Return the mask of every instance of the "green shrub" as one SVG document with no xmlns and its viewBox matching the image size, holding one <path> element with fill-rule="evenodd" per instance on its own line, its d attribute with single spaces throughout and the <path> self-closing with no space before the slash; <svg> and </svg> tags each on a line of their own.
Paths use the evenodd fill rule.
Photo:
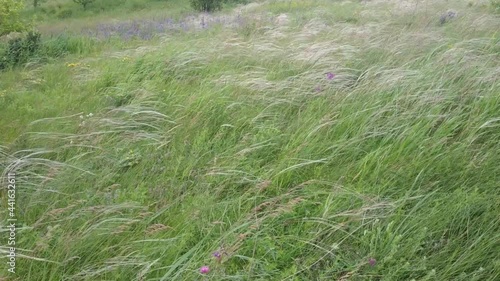
<svg viewBox="0 0 500 281">
<path fill-rule="evenodd" d="M 247 4 L 251 1 L 247 0 L 224 0 L 224 3 L 231 4 Z"/>
<path fill-rule="evenodd" d="M 22 64 L 27 62 L 31 58 L 39 51 L 41 43 L 41 35 L 39 32 L 31 31 L 26 34 L 25 37 L 11 39 L 8 42 L 7 48 L 4 50 L 4 54 L 0 58 L 0 69 L 2 69 Z"/>
<path fill-rule="evenodd" d="M 220 10 L 222 7 L 223 0 L 191 0 L 191 5 L 195 10 L 205 12 L 210 12 L 218 10 Z"/>
<path fill-rule="evenodd" d="M 223 4 L 245 4 L 249 3 L 249 0 L 191 0 L 191 5 L 195 10 L 203 12 L 210 12 L 214 11 L 219 10 L 221 9 Z"/>
<path fill-rule="evenodd" d="M 19 32 L 23 31 L 27 29 L 27 25 L 21 18 L 20 14 L 24 6 L 23 5 L 22 1 L 14 0 L 0 0 L 0 36 L 7 34 L 11 32 Z"/>
<path fill-rule="evenodd" d="M 94 0 L 72 0 L 76 3 L 82 5 L 83 9 L 86 10 L 89 3 L 90 4 L 94 2 Z"/>
<path fill-rule="evenodd" d="M 15 37 L 11 39 L 5 44 L 0 44 L 0 70 L 13 67 L 28 62 L 30 59 L 35 58 L 42 62 L 52 59 L 62 57 L 69 54 L 76 54 L 80 55 L 90 53 L 96 50 L 96 43 L 94 39 L 79 36 L 61 35 L 41 41 L 41 34 L 37 32 L 29 32 L 19 37 Z"/>
</svg>

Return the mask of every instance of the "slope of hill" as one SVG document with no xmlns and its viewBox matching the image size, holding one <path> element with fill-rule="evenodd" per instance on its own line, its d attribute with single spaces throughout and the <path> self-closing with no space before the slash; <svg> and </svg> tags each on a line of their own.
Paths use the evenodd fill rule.
<svg viewBox="0 0 500 281">
<path fill-rule="evenodd" d="M 500 18 L 488 1 L 401 0 L 343 1 L 311 0 L 271 0 L 230 7 L 213 14 L 196 14 L 182 1 L 141 5 L 141 12 L 132 16 L 124 9 L 98 15 L 81 11 L 58 19 L 48 18 L 38 24 L 46 54 L 18 67 L 0 72 L 0 168 L 3 174 L 0 216 L 3 225 L 9 225 L 7 174 L 15 172 L 16 274 L 8 273 L 9 264 L 2 262 L 7 280 L 454 280 L 498 280 L 500 276 L 500 62 Z M 1 232 L 2 256 L 9 255 L 9 231 Z"/>
</svg>

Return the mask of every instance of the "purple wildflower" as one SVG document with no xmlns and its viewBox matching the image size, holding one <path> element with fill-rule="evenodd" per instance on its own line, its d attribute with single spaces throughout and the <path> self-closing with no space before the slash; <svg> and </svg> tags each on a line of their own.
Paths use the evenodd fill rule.
<svg viewBox="0 0 500 281">
<path fill-rule="evenodd" d="M 336 75 L 334 73 L 330 72 L 329 71 L 326 75 L 326 76 L 328 80 L 332 80 Z"/>
<path fill-rule="evenodd" d="M 210 272 L 210 270 L 208 266 L 202 266 L 200 269 L 200 273 L 202 274 L 206 274 Z"/>
<path fill-rule="evenodd" d="M 218 259 L 220 259 L 222 256 L 220 252 L 217 251 L 213 253 L 213 256 Z"/>
<path fill-rule="evenodd" d="M 373 267 L 374 266 L 376 265 L 376 259 L 372 258 L 371 257 L 368 261 L 369 265 Z"/>
</svg>

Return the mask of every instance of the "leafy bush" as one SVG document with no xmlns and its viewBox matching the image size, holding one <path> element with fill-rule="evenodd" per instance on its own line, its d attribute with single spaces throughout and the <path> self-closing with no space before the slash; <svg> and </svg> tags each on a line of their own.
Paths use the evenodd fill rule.
<svg viewBox="0 0 500 281">
<path fill-rule="evenodd" d="M 25 37 L 17 38 L 12 39 L 8 41 L 8 45 L 3 54 L 0 58 L 0 69 L 15 66 L 20 64 L 25 63 L 39 51 L 41 43 L 41 35 L 39 32 L 29 31 Z"/>
<path fill-rule="evenodd" d="M 247 0 L 224 0 L 224 3 L 233 4 L 247 4 L 251 1 Z"/>
<path fill-rule="evenodd" d="M 25 22 L 21 18 L 20 13 L 23 8 L 23 4 L 22 1 L 14 0 L 0 0 L 0 36 L 7 34 L 11 32 L 18 32 L 26 30 L 27 26 Z"/>
<path fill-rule="evenodd" d="M 89 3 L 90 4 L 94 2 L 94 0 L 73 0 L 74 2 L 83 6 L 84 10 L 86 10 Z"/>
<path fill-rule="evenodd" d="M 204 12 L 210 12 L 218 10 L 220 10 L 222 7 L 223 0 L 191 0 L 191 6 L 196 10 Z"/>
<path fill-rule="evenodd" d="M 195 10 L 203 12 L 210 12 L 214 11 L 219 10 L 221 9 L 223 4 L 245 4 L 249 3 L 249 0 L 191 0 L 191 5 Z"/>
<path fill-rule="evenodd" d="M 62 34 L 56 37 L 49 38 L 42 41 L 40 33 L 36 32 L 29 32 L 25 34 L 17 37 L 14 37 L 5 44 L 0 44 L 0 70 L 13 67 L 28 62 L 30 59 L 37 58 L 37 61 L 42 62 L 55 58 L 59 58 L 69 54 L 76 54 L 80 55 L 90 53 L 96 50 L 96 41 L 93 39 L 80 36 L 73 36 Z"/>
</svg>

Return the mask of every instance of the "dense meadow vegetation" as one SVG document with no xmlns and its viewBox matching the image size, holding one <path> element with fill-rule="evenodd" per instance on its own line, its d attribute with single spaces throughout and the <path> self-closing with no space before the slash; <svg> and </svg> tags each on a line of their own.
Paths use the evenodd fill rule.
<svg viewBox="0 0 500 281">
<path fill-rule="evenodd" d="M 0 0 L 0 189 L 1 253 L 0 280 L 36 281 L 85 280 L 455 280 L 471 281 L 500 280 L 500 1 L 481 0 L 296 0 L 216 1 L 213 9 L 184 0 L 97 0 L 82 6 L 81 1 L 61 0 L 18 1 Z M 9 272 L 9 224 L 15 216 L 15 273 Z M 8 173 L 15 173 L 15 210 L 8 203 Z"/>
</svg>

